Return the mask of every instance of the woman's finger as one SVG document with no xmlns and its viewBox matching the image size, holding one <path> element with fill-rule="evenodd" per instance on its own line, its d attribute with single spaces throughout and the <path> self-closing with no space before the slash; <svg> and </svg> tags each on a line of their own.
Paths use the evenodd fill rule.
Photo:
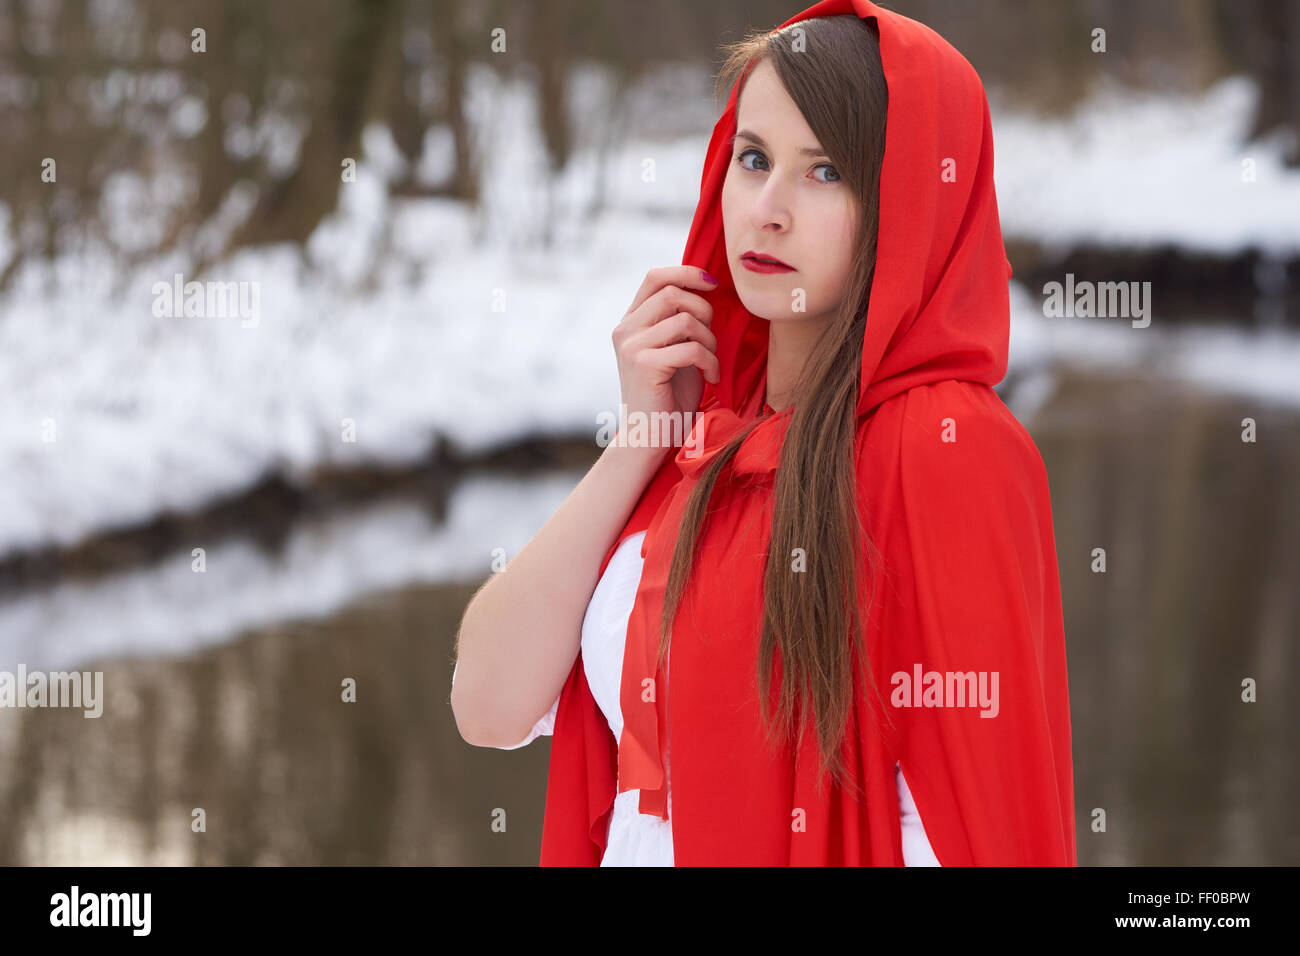
<svg viewBox="0 0 1300 956">
<path fill-rule="evenodd" d="M 675 344 L 659 349 L 647 349 L 640 354 L 639 359 L 656 372 L 654 384 L 666 384 L 671 380 L 677 369 L 694 365 L 708 381 L 716 384 L 720 378 L 720 363 L 716 356 L 699 342 L 690 341 Z"/>
<path fill-rule="evenodd" d="M 640 331 L 647 329 L 681 311 L 688 311 L 707 326 L 712 325 L 713 307 L 703 296 L 674 285 L 667 285 L 655 292 L 636 309 L 625 316 L 619 327 L 627 338 Z"/>
<path fill-rule="evenodd" d="M 641 348 L 659 348 L 685 341 L 697 340 L 711 352 L 716 352 L 717 338 L 708 327 L 689 311 L 679 311 L 665 318 L 638 333 L 628 340 L 628 348 L 634 350 Z"/>
<path fill-rule="evenodd" d="M 626 314 L 634 312 L 650 297 L 666 286 L 675 285 L 683 288 L 707 291 L 717 288 L 717 282 L 707 280 L 705 270 L 693 266 L 680 265 L 654 268 L 648 271 Z"/>
</svg>

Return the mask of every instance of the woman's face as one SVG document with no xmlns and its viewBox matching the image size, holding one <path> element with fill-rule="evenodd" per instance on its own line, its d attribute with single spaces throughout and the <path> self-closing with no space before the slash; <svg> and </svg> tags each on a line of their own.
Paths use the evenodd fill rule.
<svg viewBox="0 0 1300 956">
<path fill-rule="evenodd" d="M 722 191 L 722 208 L 727 256 L 738 295 L 748 312 L 767 320 L 828 321 L 839 304 L 851 266 L 858 214 L 856 198 L 827 157 L 769 61 L 764 59 L 751 71 L 742 88 L 737 106 L 737 133 Z M 750 252 L 777 258 L 791 269 L 776 271 L 752 271 Z"/>
</svg>

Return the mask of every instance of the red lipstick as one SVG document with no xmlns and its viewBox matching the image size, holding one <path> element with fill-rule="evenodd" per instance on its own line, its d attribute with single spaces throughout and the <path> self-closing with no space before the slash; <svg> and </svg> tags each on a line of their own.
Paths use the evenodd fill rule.
<svg viewBox="0 0 1300 956">
<path fill-rule="evenodd" d="M 780 273 L 794 271 L 793 267 L 771 255 L 753 250 L 747 250 L 740 258 L 741 264 L 750 271 L 761 273 Z"/>
</svg>

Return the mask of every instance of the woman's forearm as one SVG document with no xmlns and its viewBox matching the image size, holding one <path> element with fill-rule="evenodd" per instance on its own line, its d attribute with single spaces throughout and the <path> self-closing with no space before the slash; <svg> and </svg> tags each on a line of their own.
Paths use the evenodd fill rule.
<svg viewBox="0 0 1300 956">
<path fill-rule="evenodd" d="M 502 571 L 493 574 L 471 600 L 463 616 L 457 639 L 458 665 L 450 700 L 461 737 L 475 746 L 507 746 L 517 743 L 552 705 L 569 674 L 580 647 L 582 623 L 605 556 L 664 457 L 668 449 L 610 444 L 556 512 Z"/>
</svg>

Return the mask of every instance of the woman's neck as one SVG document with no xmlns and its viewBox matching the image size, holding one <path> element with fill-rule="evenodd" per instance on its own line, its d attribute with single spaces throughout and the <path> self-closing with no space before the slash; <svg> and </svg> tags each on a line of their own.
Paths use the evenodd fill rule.
<svg viewBox="0 0 1300 956">
<path fill-rule="evenodd" d="M 833 316 L 769 321 L 769 335 L 766 365 L 765 402 L 777 413 L 792 403 L 794 386 L 816 343 Z"/>
</svg>

